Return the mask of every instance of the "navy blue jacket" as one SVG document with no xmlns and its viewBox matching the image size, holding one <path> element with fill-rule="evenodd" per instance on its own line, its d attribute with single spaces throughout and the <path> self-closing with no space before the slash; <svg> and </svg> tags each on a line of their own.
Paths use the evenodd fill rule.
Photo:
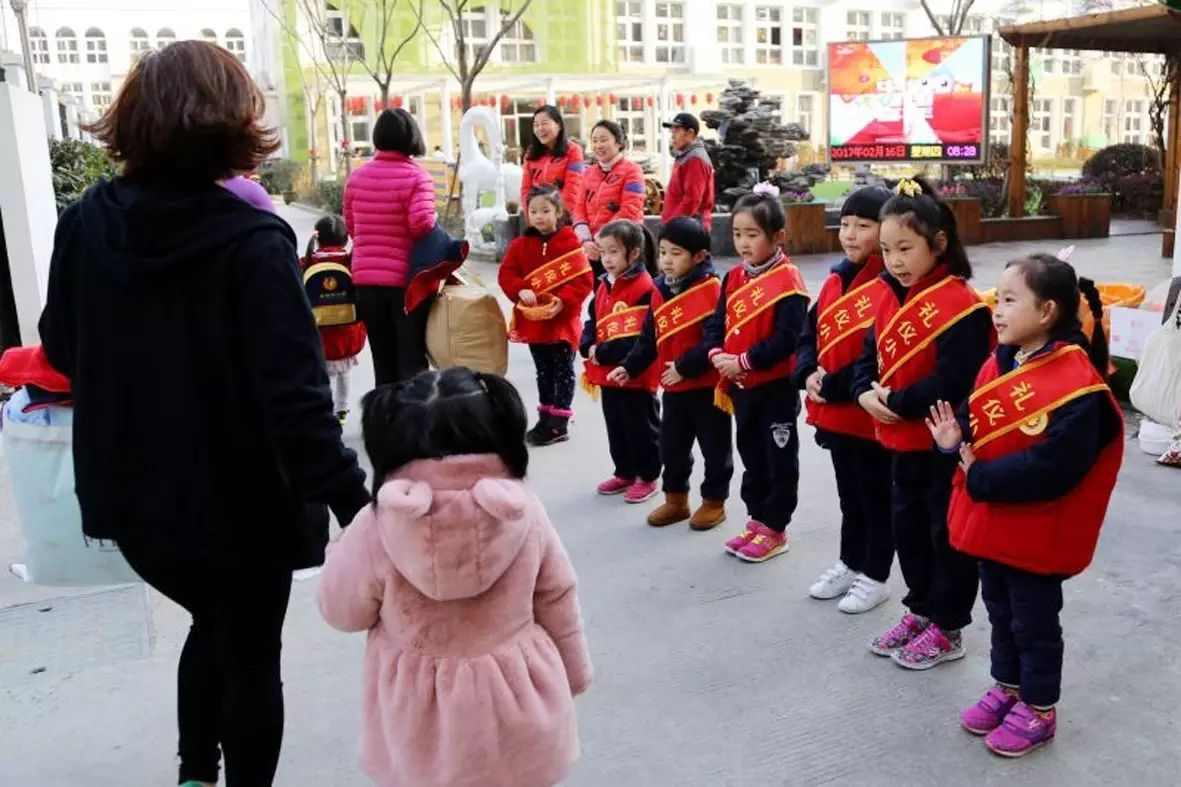
<svg viewBox="0 0 1181 787">
<path fill-rule="evenodd" d="M 631 377 L 637 377 L 656 361 L 658 355 L 654 317 L 651 309 L 644 321 L 643 332 L 623 362 L 623 366 Z M 681 356 L 675 363 L 676 370 L 684 378 L 689 379 L 701 376 L 712 368 L 708 355 L 710 346 L 704 337 L 702 342 Z M 712 259 L 708 257 L 687 273 L 681 292 L 683 292 L 714 273 Z M 655 279 L 655 285 L 666 302 L 676 296 L 666 282 L 665 277 L 661 276 Z"/>
<path fill-rule="evenodd" d="M 808 312 L 806 326 L 800 336 L 797 352 L 797 362 L 793 377 L 798 388 L 804 388 L 807 378 L 818 369 L 817 341 L 818 303 L 814 302 Z M 841 369 L 828 372 L 822 381 L 820 395 L 826 401 L 834 403 L 855 401 L 852 393 L 855 374 L 855 364 L 850 364 Z M 830 270 L 840 276 L 842 284 L 842 292 L 846 292 L 861 268 L 845 258 Z"/>
<path fill-rule="evenodd" d="M 583 358 L 588 358 L 591 346 L 595 347 L 596 361 L 600 366 L 616 367 L 622 364 L 640 337 L 626 337 L 607 341 L 596 345 L 596 302 L 599 289 L 597 284 L 588 305 L 588 316 L 584 323 L 580 343 L 580 352 Z M 650 304 L 651 298 L 650 292 L 638 300 L 636 306 Z M 640 265 L 632 272 L 624 273 L 625 277 L 638 275 L 645 269 Z M 605 283 L 610 293 L 611 285 L 605 273 L 600 279 L 600 283 Z"/>
</svg>

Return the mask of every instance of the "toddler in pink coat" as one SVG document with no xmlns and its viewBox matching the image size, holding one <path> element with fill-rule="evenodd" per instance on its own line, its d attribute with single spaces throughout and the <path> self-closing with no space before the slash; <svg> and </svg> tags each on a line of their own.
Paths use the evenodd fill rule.
<svg viewBox="0 0 1181 787">
<path fill-rule="evenodd" d="M 576 580 L 570 561 L 539 500 L 522 485 L 529 456 L 524 442 L 526 415 L 518 393 L 506 379 L 455 367 L 442 372 L 428 371 L 401 383 L 379 387 L 363 400 L 363 435 L 375 472 L 376 503 L 361 512 L 329 552 L 318 592 L 320 610 L 328 624 L 343 631 L 368 631 L 361 738 L 362 766 L 367 775 L 383 787 L 549 787 L 566 777 L 580 754 L 573 697 L 588 689 L 592 674 L 575 591 Z"/>
</svg>

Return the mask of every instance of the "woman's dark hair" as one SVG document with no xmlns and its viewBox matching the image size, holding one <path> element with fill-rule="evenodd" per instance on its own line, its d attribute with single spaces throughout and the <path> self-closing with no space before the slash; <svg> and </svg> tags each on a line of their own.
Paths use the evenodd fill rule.
<svg viewBox="0 0 1181 787">
<path fill-rule="evenodd" d="M 159 51 L 150 51 L 134 62 L 113 103 L 94 124 L 83 127 L 104 145 L 112 158 L 122 164 L 124 173 L 157 173 L 188 180 L 216 181 L 240 172 L 252 171 L 281 144 L 274 130 L 261 125 L 265 110 L 264 98 L 241 63 L 223 47 L 199 41 L 180 41 Z"/>
<path fill-rule="evenodd" d="M 317 249 L 327 246 L 338 247 L 343 247 L 347 245 L 349 236 L 344 220 L 340 215 L 330 214 L 320 218 L 314 226 L 314 232 L 308 243 L 305 254 L 306 259 L 310 259 Z"/>
<path fill-rule="evenodd" d="M 565 125 L 560 110 L 552 105 L 545 105 L 536 109 L 533 115 L 534 120 L 540 114 L 546 114 L 559 126 L 558 134 L 554 141 L 552 152 L 553 157 L 561 158 L 566 155 L 568 146 Z M 532 134 L 526 158 L 530 160 L 536 160 L 551 152 L 546 146 L 541 143 L 536 134 Z"/>
<path fill-rule="evenodd" d="M 375 123 L 372 135 L 372 142 L 375 150 L 399 152 L 412 157 L 426 155 L 425 143 L 418 125 L 413 116 L 404 108 L 384 109 Z"/>
<path fill-rule="evenodd" d="M 1072 334 L 1082 331 L 1078 315 L 1080 295 L 1085 298 L 1094 320 L 1095 326 L 1086 348 L 1093 365 L 1106 380 L 1108 372 L 1109 356 L 1108 340 L 1102 324 L 1103 306 L 1099 291 L 1092 280 L 1080 277 L 1069 263 L 1049 254 L 1039 253 L 1007 263 L 1006 268 L 1017 267 L 1021 269 L 1025 283 L 1037 298 L 1044 302 L 1053 301 L 1057 306 L 1057 320 L 1050 330 L 1050 339 L 1058 341 L 1070 340 Z"/>
<path fill-rule="evenodd" d="M 536 198 L 541 198 L 550 202 L 556 209 L 559 215 L 559 227 L 566 214 L 565 207 L 562 200 L 560 190 L 556 187 L 552 185 L 544 185 L 530 188 L 524 208 L 527 215 L 529 204 Z"/>
<path fill-rule="evenodd" d="M 622 244 L 629 254 L 636 249 L 642 249 L 641 257 L 645 268 L 650 275 L 657 275 L 658 246 L 652 234 L 644 226 L 628 220 L 619 219 L 610 222 L 599 230 L 598 236 L 615 238 Z"/>
<path fill-rule="evenodd" d="M 922 192 L 909 197 L 906 193 L 896 193 L 881 209 L 881 220 L 894 216 L 904 226 L 923 236 L 932 250 L 939 248 L 938 233 L 943 232 L 947 239 L 946 249 L 940 257 L 940 262 L 948 264 L 951 274 L 966 279 L 972 278 L 972 269 L 958 231 L 956 219 L 950 205 L 939 196 L 939 192 L 923 178 L 910 179 L 919 186 Z"/>
<path fill-rule="evenodd" d="M 786 229 L 786 213 L 778 196 L 768 193 L 750 193 L 740 198 L 733 207 L 732 216 L 742 213 L 749 213 L 768 238 L 773 239 L 778 232 Z"/>
<path fill-rule="evenodd" d="M 626 134 L 620 125 L 614 121 L 607 119 L 601 119 L 592 128 L 592 134 L 595 129 L 599 128 L 603 128 L 609 132 L 615 139 L 622 149 L 626 147 L 627 139 Z"/>
<path fill-rule="evenodd" d="M 428 370 L 399 383 L 380 386 L 363 397 L 362 429 L 365 448 L 374 468 L 373 496 L 389 476 L 403 466 L 418 459 L 440 459 L 454 455 L 496 454 L 503 460 L 512 478 L 523 478 L 527 472 L 528 454 L 525 441 L 526 416 L 522 400 L 513 385 L 500 375 L 476 373 L 467 367 L 454 367 L 442 371 Z"/>
</svg>

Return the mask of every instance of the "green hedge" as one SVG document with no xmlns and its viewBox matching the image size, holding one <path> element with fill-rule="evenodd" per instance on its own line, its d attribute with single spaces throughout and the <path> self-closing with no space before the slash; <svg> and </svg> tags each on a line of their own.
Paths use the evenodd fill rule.
<svg viewBox="0 0 1181 787">
<path fill-rule="evenodd" d="M 52 179 L 57 208 L 60 213 L 82 196 L 86 189 L 101 179 L 114 177 L 117 173 L 117 168 L 103 149 L 89 143 L 76 140 L 61 140 L 49 139 Z"/>
</svg>

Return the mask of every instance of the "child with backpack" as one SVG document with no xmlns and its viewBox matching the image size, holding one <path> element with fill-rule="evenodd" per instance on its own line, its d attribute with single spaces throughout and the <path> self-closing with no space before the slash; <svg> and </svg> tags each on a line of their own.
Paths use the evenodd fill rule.
<svg viewBox="0 0 1181 787">
<path fill-rule="evenodd" d="M 349 237 L 343 218 L 338 215 L 327 215 L 318 220 L 302 261 L 304 286 L 320 331 L 328 373 L 333 382 L 335 410 L 339 423 L 344 424 L 348 415 L 349 373 L 358 363 L 357 357 L 364 349 L 367 337 L 365 326 L 357 317 L 351 270 L 351 255 L 347 248 Z"/>
</svg>

